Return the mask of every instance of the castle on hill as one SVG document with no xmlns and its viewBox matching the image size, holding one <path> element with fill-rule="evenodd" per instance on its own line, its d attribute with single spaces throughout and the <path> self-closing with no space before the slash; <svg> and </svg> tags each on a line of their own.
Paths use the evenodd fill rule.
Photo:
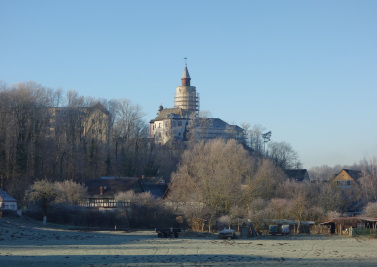
<svg viewBox="0 0 377 267">
<path fill-rule="evenodd" d="M 212 139 L 221 138 L 227 140 L 234 139 L 241 143 L 244 143 L 244 130 L 240 127 L 236 125 L 231 125 L 218 118 L 203 118 L 199 116 L 199 95 L 196 90 L 196 86 L 191 86 L 191 80 L 186 63 L 181 80 L 182 82 L 181 86 L 176 87 L 175 102 L 174 108 L 165 108 L 161 105 L 158 110 L 157 117 L 150 121 L 150 137 L 156 144 L 163 145 L 169 142 L 183 142 L 187 141 L 191 138 L 196 138 L 196 140 L 200 140 L 207 141 Z"/>
</svg>

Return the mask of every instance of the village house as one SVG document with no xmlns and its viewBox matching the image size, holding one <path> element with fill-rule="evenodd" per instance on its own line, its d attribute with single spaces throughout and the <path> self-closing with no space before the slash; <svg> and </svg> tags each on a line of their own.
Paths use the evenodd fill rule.
<svg viewBox="0 0 377 267">
<path fill-rule="evenodd" d="M 310 180 L 309 175 L 307 169 L 292 169 L 290 170 L 285 170 L 285 173 L 290 180 L 298 182 L 310 182 Z"/>
<path fill-rule="evenodd" d="M 0 189 L 0 206 L 1 210 L 6 210 L 17 211 L 17 200 L 12 197 L 6 192 Z"/>
<path fill-rule="evenodd" d="M 358 184 L 358 180 L 361 176 L 361 171 L 355 170 L 346 169 L 342 169 L 339 173 L 335 175 L 334 180 L 333 178 L 332 183 L 335 183 L 338 188 L 340 188 L 340 189 L 342 193 L 345 198 L 351 198 L 354 196 L 357 189 L 359 185 Z"/>
<path fill-rule="evenodd" d="M 115 201 L 115 197 L 118 193 L 130 191 L 137 193 L 149 192 L 154 198 L 162 198 L 165 194 L 167 190 L 168 186 L 163 179 L 153 179 L 143 178 L 141 179 L 133 177 L 102 177 L 99 179 L 87 180 L 83 182 L 87 189 L 88 197 L 80 200 L 79 205 L 83 207 L 94 208 L 101 210 L 108 210 L 112 209 L 117 208 L 117 202 Z"/>
</svg>

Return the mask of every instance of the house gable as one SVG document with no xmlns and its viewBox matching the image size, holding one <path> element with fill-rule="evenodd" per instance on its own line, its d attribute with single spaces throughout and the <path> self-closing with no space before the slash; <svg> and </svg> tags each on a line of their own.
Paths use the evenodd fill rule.
<svg viewBox="0 0 377 267">
<path fill-rule="evenodd" d="M 91 197 L 102 197 L 113 198 L 117 193 L 130 191 L 131 190 L 137 193 L 143 192 L 143 189 L 138 178 L 115 178 L 113 179 L 102 179 L 88 180 L 84 182 L 84 183 L 88 190 L 88 195 Z"/>
<path fill-rule="evenodd" d="M 344 196 L 348 198 L 349 198 L 354 195 L 355 189 L 356 188 L 358 184 L 358 180 L 361 176 L 361 172 L 357 170 L 342 169 L 334 178 L 331 183 L 334 183 L 341 189 Z"/>
<path fill-rule="evenodd" d="M 301 182 L 309 182 L 309 175 L 307 169 L 294 169 L 290 170 L 285 170 L 285 174 L 286 174 L 288 178 L 294 181 Z"/>
<path fill-rule="evenodd" d="M 6 210 L 10 210 L 17 211 L 17 200 L 12 197 L 4 191 L 3 192 L 0 188 L 0 208 Z"/>
<path fill-rule="evenodd" d="M 138 194 L 144 191 L 138 178 L 117 178 L 109 179 L 102 179 L 88 180 L 84 182 L 85 186 L 87 187 L 88 197 L 87 199 L 82 199 L 80 202 L 80 206 L 88 207 L 103 208 L 116 208 L 117 204 L 115 200 L 115 195 L 122 192 L 126 192 L 131 190 Z"/>
</svg>

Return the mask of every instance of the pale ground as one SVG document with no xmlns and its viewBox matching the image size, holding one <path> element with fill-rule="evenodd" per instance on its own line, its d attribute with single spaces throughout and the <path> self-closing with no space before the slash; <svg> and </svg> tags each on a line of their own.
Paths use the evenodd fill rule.
<svg viewBox="0 0 377 267">
<path fill-rule="evenodd" d="M 41 222 L 19 219 L 0 218 L 0 266 L 163 266 L 238 266 L 261 265 L 304 266 L 377 266 L 377 239 L 364 238 L 360 239 L 336 236 L 308 235 L 300 235 L 285 237 L 274 237 L 250 238 L 231 240 L 221 240 L 216 237 L 199 237 L 186 234 L 178 238 L 157 238 L 155 231 L 115 232 L 91 232 L 69 231 L 55 225 L 43 226 Z"/>
</svg>

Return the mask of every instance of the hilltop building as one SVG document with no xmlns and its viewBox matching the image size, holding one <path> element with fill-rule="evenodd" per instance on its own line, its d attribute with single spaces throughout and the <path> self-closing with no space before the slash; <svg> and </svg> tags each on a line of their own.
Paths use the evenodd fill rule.
<svg viewBox="0 0 377 267">
<path fill-rule="evenodd" d="M 77 138 L 81 139 L 85 137 L 88 140 L 92 140 L 107 145 L 110 143 L 111 137 L 111 114 L 99 103 L 91 107 L 82 107 L 78 108 L 70 107 L 57 107 L 49 109 L 49 136 L 53 137 L 61 142 L 70 142 Z"/>
<path fill-rule="evenodd" d="M 242 143 L 244 140 L 244 130 L 240 127 L 236 125 L 231 125 L 218 118 L 201 118 L 198 116 L 199 112 L 199 95 L 196 90 L 196 86 L 191 86 L 191 78 L 186 65 L 181 80 L 183 85 L 176 87 L 175 104 L 175 108 L 165 108 L 161 105 L 158 110 L 157 117 L 150 121 L 150 137 L 156 144 L 163 145 L 170 141 L 183 142 L 194 136 L 198 140 L 202 140 L 206 141 L 217 138 L 230 139 L 235 139 Z"/>
</svg>

